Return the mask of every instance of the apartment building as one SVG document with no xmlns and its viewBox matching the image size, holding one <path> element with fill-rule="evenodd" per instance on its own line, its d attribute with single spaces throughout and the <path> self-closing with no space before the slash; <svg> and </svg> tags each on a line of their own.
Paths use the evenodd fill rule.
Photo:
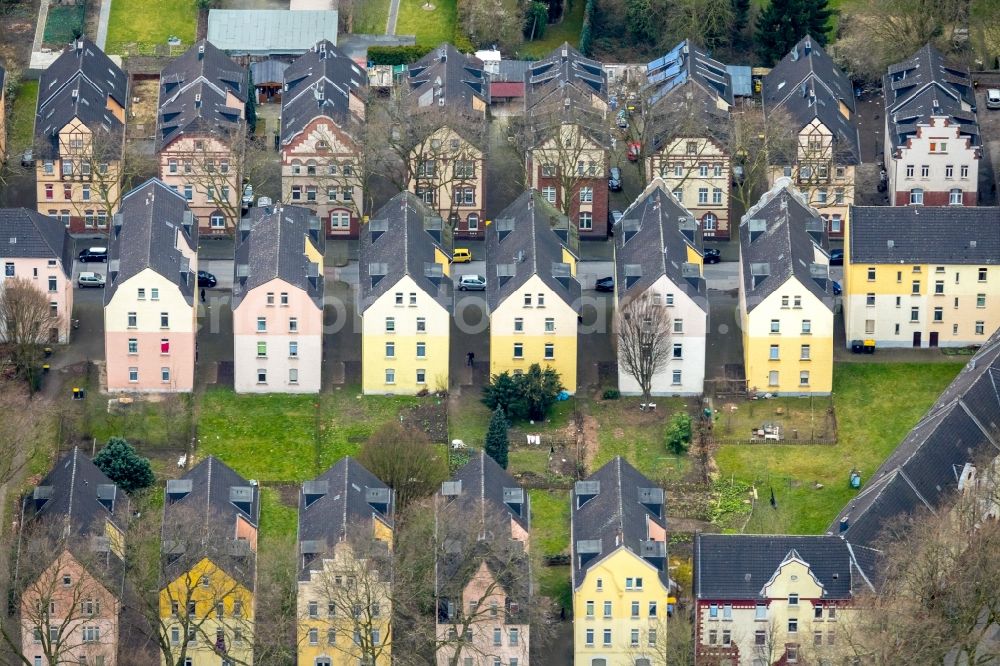
<svg viewBox="0 0 1000 666">
<path fill-rule="evenodd" d="M 21 520 L 17 521 L 18 539 L 17 587 L 19 591 L 21 656 L 25 663 L 43 666 L 72 663 L 114 666 L 118 663 L 121 600 L 124 582 L 125 535 L 130 509 L 129 498 L 78 449 L 74 449 L 60 460 L 22 501 Z"/>
<path fill-rule="evenodd" d="M 634 300 L 648 299 L 651 305 L 667 308 L 664 323 L 670 346 L 669 359 L 652 376 L 651 387 L 653 395 L 701 395 L 704 387 L 706 339 L 708 319 L 708 305 L 698 222 L 671 194 L 665 181 L 657 176 L 624 214 L 615 231 L 615 314 L 626 311 Z M 619 391 L 625 395 L 642 395 L 642 389 L 625 360 L 626 352 L 618 345 Z M 641 353 L 634 357 L 633 371 L 642 367 Z"/>
<path fill-rule="evenodd" d="M 109 217 L 117 211 L 122 195 L 121 186 L 126 110 L 129 98 L 128 75 L 91 41 L 81 38 L 74 41 L 40 76 L 33 144 L 36 178 L 37 212 L 59 219 L 73 233 L 107 232 Z"/>
<path fill-rule="evenodd" d="M 380 666 L 391 664 L 392 644 L 389 621 L 392 616 L 392 586 L 390 561 L 393 542 L 395 502 L 392 490 L 352 458 L 346 456 L 316 479 L 304 482 L 300 490 L 298 542 L 299 568 L 297 599 L 299 623 L 298 666 L 354 666 L 360 662 Z"/>
<path fill-rule="evenodd" d="M 73 305 L 73 290 L 72 277 L 74 256 L 72 239 L 64 225 L 55 219 L 24 208 L 0 209 L 0 226 L 10 242 L 0 245 L 0 260 L 4 268 L 0 289 L 6 280 L 21 278 L 28 281 L 48 298 L 51 318 L 46 332 L 48 343 L 69 343 Z M 0 341 L 6 336 L 0 327 Z"/>
<path fill-rule="evenodd" d="M 482 61 L 473 56 L 463 54 L 451 44 L 445 43 L 408 67 L 406 90 L 408 109 L 422 120 L 412 127 L 420 135 L 411 137 L 409 180 L 407 188 L 450 224 L 456 238 L 481 239 L 485 233 L 485 202 L 486 174 L 483 147 L 487 139 L 485 116 L 489 100 L 488 82 Z"/>
<path fill-rule="evenodd" d="M 526 171 L 529 185 L 573 222 L 581 239 L 605 240 L 608 233 L 608 193 L 609 153 L 610 149 L 608 79 L 601 63 L 585 57 L 565 42 L 547 57 L 529 65 L 525 78 Z"/>
<path fill-rule="evenodd" d="M 791 178 L 806 199 L 807 204 L 815 208 L 826 223 L 826 231 L 833 239 L 843 236 L 849 210 L 855 196 L 855 170 L 860 161 L 860 145 L 853 87 L 850 80 L 812 37 L 806 36 L 764 77 L 762 89 L 763 105 L 768 123 L 791 124 L 798 135 L 790 146 L 774 146 L 776 157 L 768 176 L 772 186 L 781 177 Z"/>
<path fill-rule="evenodd" d="M 832 389 L 834 312 L 825 226 L 816 209 L 809 206 L 788 179 L 781 179 L 743 217 L 739 228 L 740 243 L 739 315 L 742 327 L 745 374 L 748 390 L 783 395 L 829 394 Z"/>
<path fill-rule="evenodd" d="M 359 244 L 360 261 L 359 310 L 362 321 L 362 387 L 365 394 L 415 394 L 424 391 L 448 390 L 449 384 L 449 347 L 453 290 L 450 262 L 450 228 L 410 192 L 401 192 L 385 204 L 362 229 Z"/>
<path fill-rule="evenodd" d="M 534 364 L 556 370 L 566 391 L 574 394 L 577 383 L 577 331 L 581 287 L 577 278 L 576 229 L 536 191 L 527 190 L 498 215 L 491 225 L 487 238 L 486 274 L 487 282 L 486 294 L 490 320 L 490 376 L 508 372 L 516 374 L 525 372 Z"/>
<path fill-rule="evenodd" d="M 231 236 L 240 216 L 242 192 L 241 167 L 246 145 L 245 107 L 248 96 L 248 72 L 206 40 L 201 40 L 180 56 L 171 60 L 161 72 L 155 146 L 158 157 L 160 179 L 184 197 L 196 218 L 201 233 Z"/>
<path fill-rule="evenodd" d="M 909 58 L 890 66 L 884 79 L 885 103 L 884 162 L 886 166 L 891 205 L 962 206 L 977 206 L 978 170 L 983 150 L 976 113 L 975 90 L 967 67 L 948 63 L 940 52 L 929 43 Z"/>
<path fill-rule="evenodd" d="M 284 89 L 282 93 L 281 143 L 282 197 L 284 202 L 308 208 L 318 216 L 330 237 L 357 238 L 364 205 L 364 189 L 361 177 L 365 167 L 363 149 L 359 142 L 368 96 L 367 73 L 332 42 L 324 40 L 290 64 L 284 72 Z"/>
<path fill-rule="evenodd" d="M 571 494 L 571 532 L 574 623 L 574 663 L 583 666 L 600 666 L 651 663 L 668 651 L 666 627 L 674 603 L 668 569 L 666 509 L 664 491 L 617 455 L 584 481 L 577 481 Z"/>
<path fill-rule="evenodd" d="M 705 239 L 727 240 L 730 236 L 730 203 L 731 157 L 728 146 L 729 113 L 734 103 L 732 81 L 725 65 L 711 57 L 688 40 L 684 40 L 668 53 L 648 64 L 646 68 L 647 87 L 644 96 L 649 109 L 645 114 L 646 121 L 652 124 L 652 131 L 644 130 L 652 139 L 645 161 L 646 179 L 662 178 L 670 192 L 698 221 Z"/>
<path fill-rule="evenodd" d="M 112 392 L 190 392 L 193 388 L 196 355 L 197 307 L 197 226 L 184 198 L 159 180 L 153 179 L 128 193 L 122 200 L 120 212 L 114 216 L 109 251 L 108 273 L 104 296 L 105 349 L 107 389 Z"/>
<path fill-rule="evenodd" d="M 1000 325 L 1000 209 L 983 207 L 939 206 L 935 207 L 854 207 L 848 241 L 845 245 L 844 293 L 843 299 L 847 346 L 854 340 L 875 340 L 876 347 L 957 347 L 983 344 Z"/>
<path fill-rule="evenodd" d="M 161 550 L 160 624 L 164 633 L 168 632 L 172 653 L 172 664 L 190 664 L 194 666 L 218 666 L 224 659 L 232 663 L 252 665 L 255 623 L 256 559 L 260 506 L 259 488 L 254 481 L 248 481 L 213 456 L 208 456 L 180 478 L 167 481 L 163 514 Z"/>
<path fill-rule="evenodd" d="M 320 219 L 310 210 L 302 207 L 277 205 L 273 207 L 254 207 L 240 220 L 235 254 L 232 307 L 234 342 L 234 387 L 236 392 L 259 393 L 279 392 L 296 393 L 318 393 L 321 387 L 324 292 L 324 262 L 325 238 Z"/>
<path fill-rule="evenodd" d="M 493 666 L 497 663 L 512 666 L 529 666 L 530 626 L 528 616 L 532 609 L 533 574 L 528 555 L 531 524 L 530 498 L 526 490 L 481 449 L 448 481 L 444 482 L 435 498 L 435 531 L 437 559 L 435 573 L 437 666 L 457 663 L 473 666 Z"/>
</svg>

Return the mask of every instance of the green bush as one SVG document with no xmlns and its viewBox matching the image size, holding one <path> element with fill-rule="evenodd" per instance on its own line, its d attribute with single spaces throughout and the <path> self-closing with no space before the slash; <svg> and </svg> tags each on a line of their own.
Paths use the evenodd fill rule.
<svg viewBox="0 0 1000 666">
<path fill-rule="evenodd" d="M 410 46 L 396 46 L 392 47 L 384 46 L 373 46 L 368 49 L 368 61 L 374 65 L 401 65 L 410 64 L 417 61 L 435 48 L 435 46 L 427 46 L 412 45 Z"/>
<path fill-rule="evenodd" d="M 508 424 L 502 409 L 497 406 L 491 418 L 485 440 L 485 452 L 491 457 L 502 467 L 506 469 L 508 465 L 509 449 Z"/>
<path fill-rule="evenodd" d="M 620 398 L 620 394 L 619 390 L 615 389 L 606 389 L 603 393 L 603 400 L 617 400 Z"/>
<path fill-rule="evenodd" d="M 132 446 L 123 438 L 112 437 L 104 448 L 93 459 L 94 464 L 110 479 L 127 493 L 131 493 L 152 486 L 155 480 L 150 462 L 147 458 L 140 456 Z"/>
<path fill-rule="evenodd" d="M 668 425 L 665 434 L 666 446 L 669 451 L 675 454 L 680 455 L 686 452 L 691 442 L 692 436 L 692 418 L 687 414 L 682 412 L 674 415 Z"/>
<path fill-rule="evenodd" d="M 483 402 L 492 410 L 501 409 L 509 420 L 527 420 L 540 421 L 544 420 L 555 403 L 560 392 L 564 390 L 558 372 L 547 366 L 543 371 L 539 364 L 532 364 L 526 373 L 515 375 L 506 372 L 493 376 L 490 383 L 483 388 Z"/>
</svg>

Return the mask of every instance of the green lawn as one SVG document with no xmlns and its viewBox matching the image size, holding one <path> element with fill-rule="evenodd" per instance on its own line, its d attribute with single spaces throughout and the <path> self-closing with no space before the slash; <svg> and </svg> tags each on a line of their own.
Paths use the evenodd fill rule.
<svg viewBox="0 0 1000 666">
<path fill-rule="evenodd" d="M 194 0 L 113 0 L 111 7 L 106 50 L 111 53 L 119 52 L 122 44 L 135 43 L 146 45 L 165 45 L 168 38 L 172 36 L 178 37 L 186 47 L 194 43 L 198 13 Z"/>
<path fill-rule="evenodd" d="M 655 412 L 639 412 L 640 398 L 622 398 L 618 400 L 595 400 L 590 405 L 590 414 L 599 422 L 598 439 L 598 449 L 590 472 L 595 471 L 616 456 L 621 455 L 640 471 L 653 479 L 669 480 L 683 476 L 687 463 L 687 458 L 668 453 L 664 444 L 664 430 L 673 413 L 686 410 L 684 398 L 656 398 L 657 408 Z"/>
<path fill-rule="evenodd" d="M 54 4 L 49 7 L 46 21 L 43 40 L 48 44 L 66 44 L 82 33 L 84 28 L 86 4 L 72 5 L 58 5 Z"/>
<path fill-rule="evenodd" d="M 322 416 L 319 425 L 320 441 L 318 457 L 319 469 L 324 470 L 344 456 L 356 455 L 362 444 L 380 427 L 390 421 L 399 419 L 401 412 L 407 408 L 418 405 L 423 398 L 403 396 L 362 396 L 359 386 L 351 386 L 321 396 Z"/>
<path fill-rule="evenodd" d="M 457 15 L 457 0 L 400 0 L 400 5 L 396 33 L 400 35 L 415 34 L 417 46 L 436 46 L 444 42 L 450 42 L 454 40 Z M 433 10 L 427 10 L 422 7 L 429 2 L 434 6 Z"/>
<path fill-rule="evenodd" d="M 389 9 L 389 0 L 367 0 L 362 9 L 355 17 L 353 28 L 353 33 L 374 34 L 384 34 L 386 29 Z"/>
<path fill-rule="evenodd" d="M 570 507 L 568 491 L 549 491 L 538 489 L 530 489 L 529 493 L 531 505 L 531 522 L 533 539 L 542 556 L 568 554 L 570 537 Z"/>
<path fill-rule="evenodd" d="M 294 539 L 297 533 L 298 519 L 296 506 L 289 506 L 282 502 L 278 489 L 267 487 L 261 487 L 261 494 L 260 532 L 262 540 L 271 541 L 277 541 L 290 538 Z"/>
<path fill-rule="evenodd" d="M 571 573 L 570 565 L 561 566 L 544 567 L 538 572 L 539 586 L 541 594 L 552 599 L 557 604 L 563 607 L 571 617 L 572 609 L 572 588 L 570 579 Z"/>
<path fill-rule="evenodd" d="M 568 9 L 561 22 L 554 24 L 548 25 L 542 38 L 523 44 L 520 48 L 517 56 L 532 59 L 541 59 L 565 42 L 568 42 L 571 46 L 578 47 L 584 16 L 585 0 L 568 0 Z"/>
<path fill-rule="evenodd" d="M 477 391 L 469 391 L 453 399 L 449 411 L 449 439 L 460 439 L 469 446 L 482 447 L 492 413 L 481 401 L 481 393 Z M 571 422 L 577 407 L 577 400 L 572 396 L 569 400 L 558 402 L 551 409 L 549 418 L 543 423 L 514 422 L 511 427 L 526 433 L 551 433 L 564 428 Z"/>
<path fill-rule="evenodd" d="M 838 443 L 834 445 L 782 445 L 724 446 L 717 452 L 716 459 L 722 479 L 734 479 L 756 484 L 760 500 L 747 528 L 747 532 L 811 534 L 823 532 L 837 513 L 858 492 L 848 487 L 849 472 L 855 467 L 860 469 L 864 483 L 919 419 L 964 365 L 960 363 L 912 364 L 849 364 L 836 364 L 834 375 L 834 401 L 838 426 Z M 768 503 L 771 487 L 775 494 L 778 506 L 773 510 Z"/>
<path fill-rule="evenodd" d="M 9 133 L 10 143 L 9 148 L 10 154 L 16 156 L 32 145 L 33 141 L 33 130 L 39 87 L 39 80 L 22 80 L 15 95 L 11 109 Z"/>
</svg>

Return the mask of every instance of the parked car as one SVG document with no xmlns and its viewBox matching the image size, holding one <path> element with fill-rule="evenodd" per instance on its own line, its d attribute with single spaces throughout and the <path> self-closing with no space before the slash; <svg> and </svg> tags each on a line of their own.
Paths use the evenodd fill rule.
<svg viewBox="0 0 1000 666">
<path fill-rule="evenodd" d="M 107 249 L 106 247 L 91 247 L 83 250 L 78 254 L 78 259 L 81 263 L 100 262 L 106 262 L 108 258 Z"/>
<path fill-rule="evenodd" d="M 721 259 L 721 254 L 720 250 L 713 248 L 706 248 L 704 251 L 704 263 L 708 264 L 712 264 L 719 263 Z"/>
<path fill-rule="evenodd" d="M 273 205 L 273 201 L 270 197 L 260 196 L 257 201 L 257 207 L 268 207 Z"/>
<path fill-rule="evenodd" d="M 995 110 L 1000 108 L 1000 89 L 987 89 L 986 103 L 987 109 Z"/>
<path fill-rule="evenodd" d="M 743 165 L 736 164 L 732 168 L 732 180 L 733 184 L 737 186 L 741 186 L 745 179 L 745 170 Z"/>
<path fill-rule="evenodd" d="M 252 184 L 247 183 L 244 188 L 241 202 L 243 207 L 250 207 L 253 205 L 254 197 L 254 192 Z"/>
<path fill-rule="evenodd" d="M 832 292 L 834 296 L 840 296 L 842 293 L 842 288 L 839 282 L 833 280 L 832 285 Z"/>
<path fill-rule="evenodd" d="M 453 254 L 452 263 L 468 263 L 472 261 L 472 255 L 470 250 L 465 248 L 455 248 Z"/>
<path fill-rule="evenodd" d="M 608 184 L 610 191 L 621 191 L 622 187 L 621 176 L 621 170 L 617 167 L 612 167 L 610 170 L 610 174 Z"/>
<path fill-rule="evenodd" d="M 595 290 L 601 292 L 610 292 L 614 291 L 614 277 L 605 277 L 597 280 L 595 284 Z"/>
<path fill-rule="evenodd" d="M 833 249 L 830 253 L 830 265 L 843 265 L 844 261 L 844 251 L 841 249 Z"/>
<path fill-rule="evenodd" d="M 617 115 L 616 121 L 617 127 L 624 130 L 629 128 L 629 124 L 627 118 L 627 113 L 625 110 L 621 110 Z"/>
<path fill-rule="evenodd" d="M 198 287 L 209 288 L 214 288 L 217 284 L 217 278 L 212 274 L 203 270 L 199 270 L 197 276 L 197 281 Z"/>
<path fill-rule="evenodd" d="M 637 141 L 629 141 L 628 146 L 627 159 L 631 162 L 635 162 L 639 160 L 641 153 L 641 143 Z"/>
<path fill-rule="evenodd" d="M 22 167 L 26 167 L 29 168 L 35 166 L 35 161 L 33 155 L 33 149 L 28 147 L 22 154 L 20 162 Z"/>
<path fill-rule="evenodd" d="M 78 277 L 77 283 L 79 288 L 85 288 L 92 287 L 103 288 L 105 285 L 105 277 L 99 274 L 92 272 L 81 272 Z"/>
<path fill-rule="evenodd" d="M 478 275 L 471 274 L 460 276 L 458 289 L 461 291 L 484 291 L 487 285 L 485 277 Z"/>
</svg>

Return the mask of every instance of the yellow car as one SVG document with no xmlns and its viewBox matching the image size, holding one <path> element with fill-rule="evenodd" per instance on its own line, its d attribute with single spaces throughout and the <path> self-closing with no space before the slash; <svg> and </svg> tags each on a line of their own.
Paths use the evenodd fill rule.
<svg viewBox="0 0 1000 666">
<path fill-rule="evenodd" d="M 453 253 L 452 263 L 468 263 L 472 261 L 472 255 L 470 249 L 460 248 L 456 248 Z"/>
</svg>

